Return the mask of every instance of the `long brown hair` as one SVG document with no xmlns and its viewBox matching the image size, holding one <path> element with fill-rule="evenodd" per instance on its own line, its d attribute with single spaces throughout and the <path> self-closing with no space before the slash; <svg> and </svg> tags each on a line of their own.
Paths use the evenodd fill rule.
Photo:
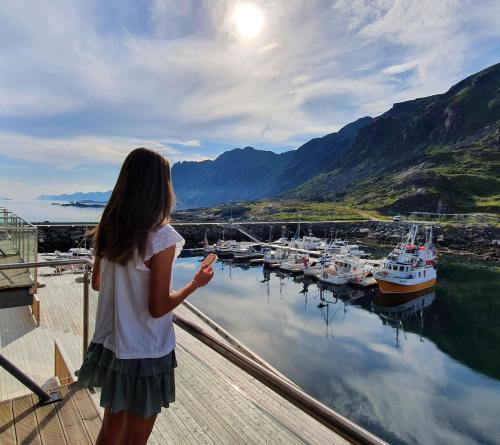
<svg viewBox="0 0 500 445">
<path fill-rule="evenodd" d="M 123 164 L 111 196 L 104 210 L 100 221 L 94 232 L 94 249 L 96 257 L 104 257 L 108 260 L 122 264 L 127 263 L 133 256 L 136 248 L 140 257 L 144 257 L 148 233 L 170 220 L 170 214 L 175 198 L 172 183 L 169 163 L 162 155 L 152 150 L 140 147 L 130 152 Z"/>
</svg>

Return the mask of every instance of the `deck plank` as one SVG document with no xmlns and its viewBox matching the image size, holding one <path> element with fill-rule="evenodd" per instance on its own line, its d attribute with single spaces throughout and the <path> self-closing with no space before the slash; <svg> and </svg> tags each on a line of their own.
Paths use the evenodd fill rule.
<svg viewBox="0 0 500 445">
<path fill-rule="evenodd" d="M 0 444 L 5 445 L 16 445 L 16 436 L 15 432 L 13 412 L 12 401 L 8 400 L 9 401 L 0 402 Z"/>
<path fill-rule="evenodd" d="M 38 401 L 35 395 L 31 395 L 33 405 L 35 406 L 35 413 L 41 438 L 43 445 L 58 445 L 66 442 L 65 436 L 54 404 L 50 404 L 43 406 L 36 406 Z"/>
<path fill-rule="evenodd" d="M 62 401 L 57 403 L 56 406 L 57 413 L 62 426 L 68 444 L 91 445 L 92 443 L 91 439 L 84 425 L 83 421 L 80 417 L 79 412 L 76 406 L 69 390 L 67 387 L 61 387 L 60 392 L 63 399 Z"/>
<path fill-rule="evenodd" d="M 88 391 L 75 385 L 70 385 L 70 393 L 75 403 L 89 435 L 93 443 L 96 441 L 101 427 L 101 420 L 88 393 Z"/>
<path fill-rule="evenodd" d="M 40 445 L 42 444 L 31 397 L 30 395 L 26 395 L 12 401 L 17 444 L 22 445 L 28 444 L 33 445 Z"/>
</svg>

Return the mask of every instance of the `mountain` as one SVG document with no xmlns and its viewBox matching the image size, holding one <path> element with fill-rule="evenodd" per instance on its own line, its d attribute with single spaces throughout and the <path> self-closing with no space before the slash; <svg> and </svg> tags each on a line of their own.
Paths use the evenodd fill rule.
<svg viewBox="0 0 500 445">
<path fill-rule="evenodd" d="M 402 211 L 500 211 L 500 63 L 467 78 L 457 84 L 445 93 L 394 104 L 392 108 L 376 118 L 364 117 L 325 137 L 311 140 L 297 149 L 279 155 L 250 148 L 232 150 L 224 153 L 213 161 L 176 163 L 173 167 L 174 184 L 179 201 L 188 206 L 204 206 L 233 200 L 256 199 L 266 197 L 294 198 L 304 200 L 341 200 L 361 207 L 374 208 L 390 213 Z"/>
<path fill-rule="evenodd" d="M 41 195 L 36 198 L 42 200 L 65 201 L 83 201 L 106 202 L 109 200 L 112 191 L 98 192 L 79 192 L 71 194 L 51 195 Z"/>
<path fill-rule="evenodd" d="M 302 199 L 340 199 L 349 201 L 356 205 L 370 205 L 386 211 L 412 210 L 435 211 L 483 210 L 496 212 L 500 210 L 500 63 L 465 79 L 443 94 L 396 104 L 388 111 L 360 130 L 351 148 L 332 170 L 316 177 L 287 192 L 285 196 Z"/>
<path fill-rule="evenodd" d="M 257 150 L 251 147 L 233 149 L 223 153 L 214 160 L 207 160 L 199 162 L 187 161 L 174 164 L 172 168 L 173 181 L 179 204 L 183 207 L 192 207 L 207 206 L 234 200 L 246 200 L 273 197 L 303 183 L 324 171 L 328 171 L 351 146 L 359 130 L 372 121 L 371 117 L 364 117 L 346 126 L 336 133 L 313 139 L 297 149 L 279 154 L 269 151 Z"/>
<path fill-rule="evenodd" d="M 276 172 L 282 170 L 289 162 L 293 155 L 293 151 L 280 154 L 269 151 L 257 150 L 251 147 L 246 147 L 242 149 L 238 148 L 223 153 L 214 160 L 207 160 L 199 162 L 186 161 L 174 164 L 172 168 L 172 176 L 179 207 L 198 207 L 211 205 L 232 200 L 242 200 L 255 199 L 273 196 L 282 190 L 276 179 Z"/>
</svg>

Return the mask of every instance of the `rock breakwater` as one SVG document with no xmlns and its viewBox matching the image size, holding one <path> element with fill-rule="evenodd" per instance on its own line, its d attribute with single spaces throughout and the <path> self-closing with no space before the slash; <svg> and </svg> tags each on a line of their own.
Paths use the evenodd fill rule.
<svg viewBox="0 0 500 445">
<path fill-rule="evenodd" d="M 440 250 L 460 254 L 472 254 L 500 261 L 500 228 L 494 226 L 472 225 L 456 225 L 434 224 L 434 232 L 436 244 Z M 341 238 L 369 245 L 393 245 L 408 232 L 409 226 L 407 222 L 399 223 L 376 221 L 356 221 L 358 222 L 305 223 L 301 225 L 301 234 L 307 234 L 309 230 L 316 236 L 330 238 Z M 52 252 L 56 250 L 66 251 L 70 248 L 85 244 L 85 237 L 89 246 L 91 241 L 88 233 L 94 225 L 85 225 L 49 225 L 39 226 L 39 252 Z M 192 248 L 201 247 L 205 234 L 211 244 L 221 237 L 223 226 L 226 239 L 247 240 L 246 236 L 233 227 L 221 224 L 209 223 L 175 223 L 171 223 L 186 240 L 186 247 Z M 239 227 L 262 241 L 275 240 L 283 234 L 289 238 L 297 232 L 297 223 L 238 223 Z"/>
</svg>

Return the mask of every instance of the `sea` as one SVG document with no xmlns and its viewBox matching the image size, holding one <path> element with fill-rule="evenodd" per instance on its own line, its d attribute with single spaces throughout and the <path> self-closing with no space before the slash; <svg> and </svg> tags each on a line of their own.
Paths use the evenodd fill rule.
<svg viewBox="0 0 500 445">
<path fill-rule="evenodd" d="M 463 445 L 500 443 L 500 269 L 497 264 L 462 257 L 446 255 L 439 258 L 437 288 L 405 298 L 383 296 L 376 290 L 361 290 L 345 286 L 327 287 L 301 276 L 292 276 L 265 269 L 260 265 L 217 262 L 213 281 L 192 295 L 188 300 L 311 395 L 392 444 L 421 445 L 444 444 Z M 177 288 L 191 279 L 202 258 L 197 256 L 178 258 L 174 271 L 174 281 Z"/>
</svg>

